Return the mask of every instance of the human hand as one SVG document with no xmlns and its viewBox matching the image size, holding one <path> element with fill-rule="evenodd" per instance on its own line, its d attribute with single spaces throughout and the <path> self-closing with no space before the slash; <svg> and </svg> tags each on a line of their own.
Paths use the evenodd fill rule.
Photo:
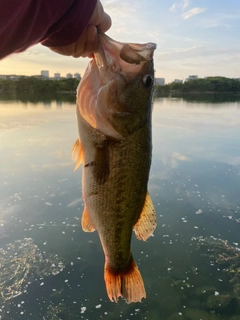
<svg viewBox="0 0 240 320">
<path fill-rule="evenodd" d="M 76 42 L 66 46 L 54 47 L 48 47 L 53 51 L 60 54 L 68 56 L 72 56 L 76 58 L 82 56 L 80 57 L 84 57 L 91 56 L 93 52 L 97 50 L 98 44 L 97 29 L 101 30 L 102 32 L 106 32 L 111 26 L 111 19 L 109 15 L 105 13 L 103 8 L 101 2 L 98 0 L 95 7 L 94 11 L 88 25 L 82 34 Z"/>
</svg>

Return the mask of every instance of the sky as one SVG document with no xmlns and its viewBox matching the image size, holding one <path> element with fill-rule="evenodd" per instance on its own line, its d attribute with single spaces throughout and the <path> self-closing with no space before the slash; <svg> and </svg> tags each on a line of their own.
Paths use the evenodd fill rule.
<svg viewBox="0 0 240 320">
<path fill-rule="evenodd" d="M 235 0 L 150 0 L 102 0 L 105 11 L 112 17 L 112 28 L 106 33 L 116 41 L 138 43 L 155 42 L 157 46 L 154 58 L 156 77 L 165 78 L 166 84 L 179 78 L 183 80 L 190 75 L 196 75 L 200 77 L 213 76 L 223 76 L 231 78 L 240 78 L 240 0 Z M 52 52 L 47 48 L 39 44 L 22 53 L 14 54 L 0 61 L 0 74 L 39 75 L 41 70 L 49 70 L 51 77 L 56 72 L 60 72 L 63 77 L 69 72 L 74 73 L 79 72 L 82 76 L 89 61 L 89 58 L 79 58 L 65 57 Z"/>
</svg>

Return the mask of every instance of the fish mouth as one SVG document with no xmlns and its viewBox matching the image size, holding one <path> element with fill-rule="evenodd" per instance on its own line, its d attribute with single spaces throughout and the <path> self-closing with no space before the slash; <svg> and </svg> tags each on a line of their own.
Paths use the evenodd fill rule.
<svg viewBox="0 0 240 320">
<path fill-rule="evenodd" d="M 139 72 L 144 64 L 149 61 L 153 59 L 154 50 L 156 49 L 156 44 L 151 42 L 143 44 L 127 43 L 122 43 L 114 40 L 105 34 L 99 31 L 98 36 L 99 40 L 99 44 L 98 51 L 94 53 L 94 58 L 96 62 L 98 68 L 100 72 L 104 71 L 102 75 L 105 78 L 112 79 L 110 73 L 115 72 L 120 73 L 124 75 L 129 74 L 135 74 Z"/>
</svg>

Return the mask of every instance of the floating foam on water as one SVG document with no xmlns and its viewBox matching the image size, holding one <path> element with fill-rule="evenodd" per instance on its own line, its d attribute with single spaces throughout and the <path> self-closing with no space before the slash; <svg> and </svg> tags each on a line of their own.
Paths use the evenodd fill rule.
<svg viewBox="0 0 240 320">
<path fill-rule="evenodd" d="M 7 244 L 5 248 L 0 248 L 0 263 L 1 267 L 0 272 L 0 290 L 1 294 L 0 301 L 10 300 L 18 296 L 24 292 L 31 282 L 44 279 L 44 277 L 57 274 L 63 270 L 64 266 L 57 255 L 47 254 L 41 251 L 31 238 L 25 238 L 22 240 L 18 240 L 12 243 Z M 41 287 L 44 283 L 43 281 L 40 284 Z"/>
<path fill-rule="evenodd" d="M 81 314 L 85 313 L 85 312 L 87 308 L 85 307 L 81 307 Z"/>
</svg>

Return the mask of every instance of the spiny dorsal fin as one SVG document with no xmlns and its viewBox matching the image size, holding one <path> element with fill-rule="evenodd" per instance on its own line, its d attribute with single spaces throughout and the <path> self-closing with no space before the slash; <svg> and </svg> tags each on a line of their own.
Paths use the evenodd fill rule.
<svg viewBox="0 0 240 320">
<path fill-rule="evenodd" d="M 72 159 L 73 161 L 77 161 L 76 165 L 74 169 L 75 172 L 79 166 L 80 166 L 83 161 L 83 149 L 81 141 L 78 139 L 77 139 L 74 144 L 72 148 Z"/>
<path fill-rule="evenodd" d="M 157 224 L 156 219 L 156 213 L 150 196 L 148 192 L 147 192 L 144 205 L 142 211 L 138 220 L 134 226 L 134 230 L 137 238 L 140 240 L 144 240 L 144 241 L 152 235 L 155 229 Z"/>
<path fill-rule="evenodd" d="M 82 216 L 81 224 L 82 226 L 83 231 L 87 232 L 91 232 L 95 231 L 95 228 L 93 227 L 89 217 L 89 216 L 88 212 L 85 205 L 84 210 Z"/>
</svg>

